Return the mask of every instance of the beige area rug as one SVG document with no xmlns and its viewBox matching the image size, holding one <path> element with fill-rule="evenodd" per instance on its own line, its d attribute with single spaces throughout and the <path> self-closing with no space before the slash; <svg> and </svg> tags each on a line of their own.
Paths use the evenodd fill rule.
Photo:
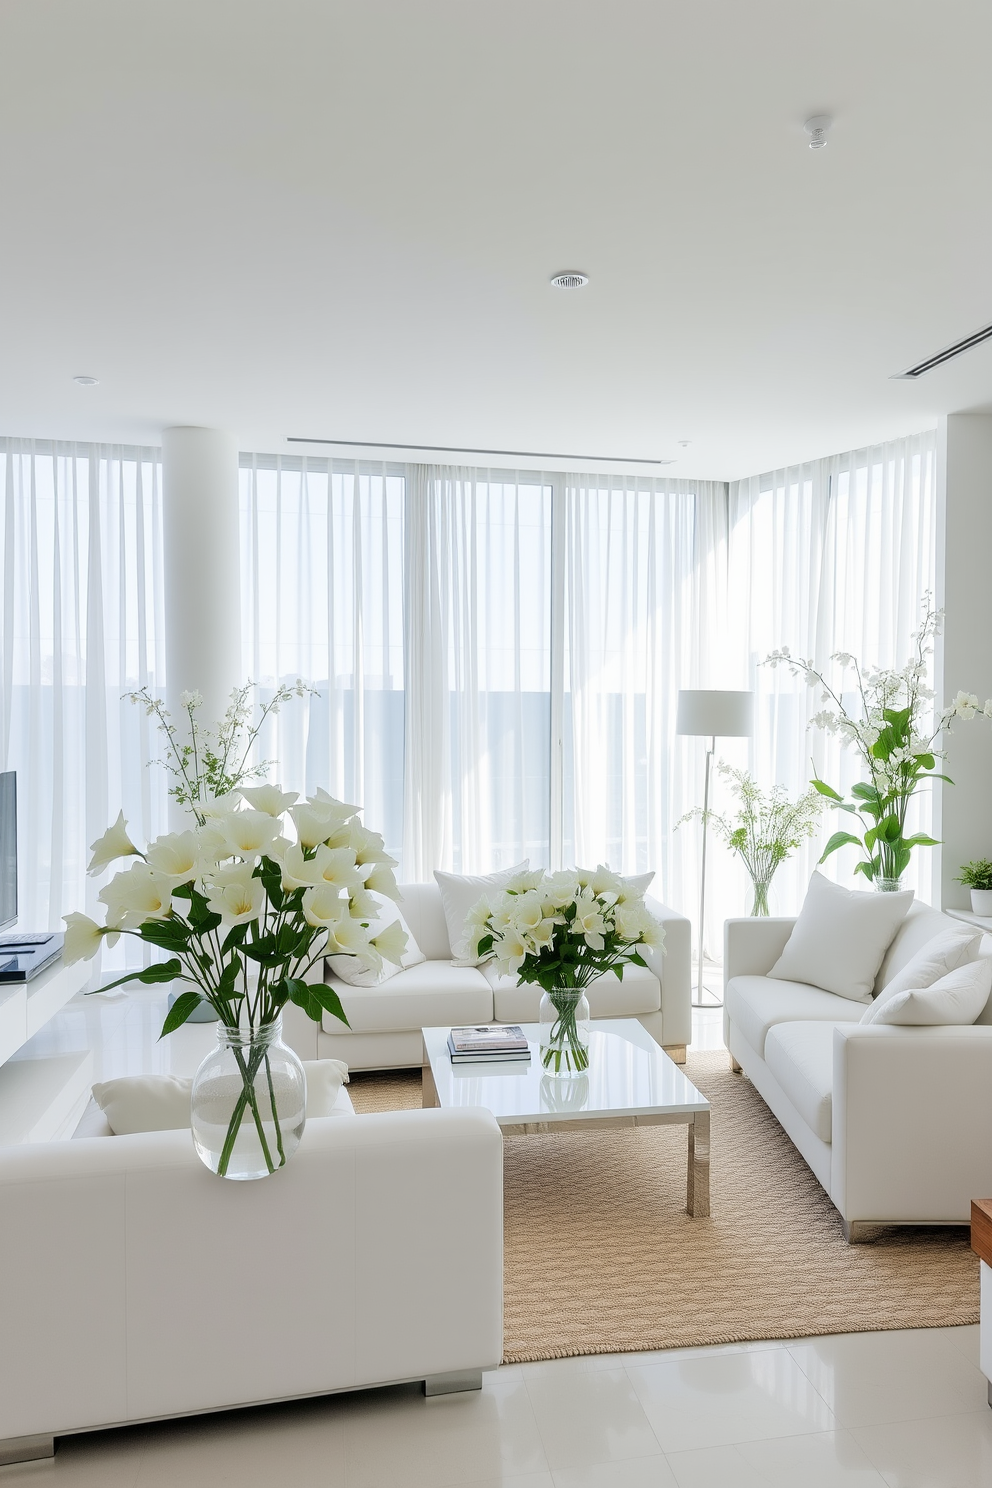
<svg viewBox="0 0 992 1488">
<path fill-rule="evenodd" d="M 685 1071 L 712 1103 L 712 1219 L 695 1221 L 685 1214 L 686 1128 L 658 1127 L 510 1137 L 505 1143 L 505 1362 L 844 1332 L 975 1323 L 979 1314 L 979 1260 L 969 1248 L 968 1228 L 887 1230 L 873 1243 L 847 1246 L 838 1214 L 750 1082 L 730 1071 L 723 1052 L 691 1055 Z M 420 1071 L 352 1076 L 351 1097 L 359 1112 L 419 1106 Z"/>
</svg>

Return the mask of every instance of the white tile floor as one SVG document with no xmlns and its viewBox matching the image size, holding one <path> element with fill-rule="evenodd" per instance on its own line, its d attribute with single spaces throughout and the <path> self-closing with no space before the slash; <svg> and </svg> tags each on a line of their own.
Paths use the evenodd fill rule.
<svg viewBox="0 0 992 1488">
<path fill-rule="evenodd" d="M 992 1488 L 992 1416 L 978 1364 L 978 1328 L 968 1327 L 837 1336 L 796 1341 L 563 1360 L 506 1367 L 486 1377 L 482 1393 L 426 1399 L 413 1385 L 62 1440 L 54 1460 L 0 1469 L 0 1488 L 51 1483 L 70 1488 L 259 1488 L 292 1483 L 297 1488 L 526 1488 L 841 1488 Z M 95 1040 L 99 1078 L 137 1068 L 184 1066 L 212 1031 L 191 1029 L 188 1044 L 155 1045 L 157 1011 L 147 993 L 125 1000 L 72 1005 L 48 1031 L 38 1054 L 74 1048 L 79 1037 Z M 721 1012 L 696 1013 L 695 1047 L 721 1046 Z"/>
</svg>

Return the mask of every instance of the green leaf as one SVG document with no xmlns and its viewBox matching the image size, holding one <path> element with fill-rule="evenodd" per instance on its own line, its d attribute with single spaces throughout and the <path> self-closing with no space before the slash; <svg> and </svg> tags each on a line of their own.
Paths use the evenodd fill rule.
<svg viewBox="0 0 992 1488">
<path fill-rule="evenodd" d="M 940 841 L 931 837 L 924 833 L 918 833 L 904 840 L 904 847 L 909 848 L 917 846 L 933 846 L 940 845 Z"/>
<path fill-rule="evenodd" d="M 859 782 L 852 786 L 851 791 L 852 796 L 864 801 L 878 802 L 880 798 L 879 793 L 876 787 L 866 782 Z"/>
<path fill-rule="evenodd" d="M 820 794 L 836 802 L 840 802 L 844 799 L 838 792 L 821 780 L 814 777 L 810 783 Z"/>
<path fill-rule="evenodd" d="M 900 840 L 902 832 L 900 820 L 894 813 L 883 819 L 878 825 L 877 832 L 878 839 L 892 845 Z"/>
<path fill-rule="evenodd" d="M 247 935 L 250 925 L 246 922 L 232 926 L 225 938 L 222 945 L 222 953 L 226 954 L 232 949 L 241 945 Z"/>
<path fill-rule="evenodd" d="M 293 1003 L 302 1008 L 314 1022 L 320 1023 L 324 1010 L 350 1027 L 338 994 L 329 986 L 323 983 L 308 983 L 296 978 L 285 978 L 285 984 L 289 989 L 289 996 Z"/>
<path fill-rule="evenodd" d="M 923 753 L 915 756 L 916 763 L 922 769 L 928 771 L 934 770 L 936 761 L 934 755 L 930 753 Z"/>
<path fill-rule="evenodd" d="M 849 833 L 840 831 L 833 834 L 826 845 L 819 861 L 821 864 L 830 855 L 844 845 L 863 846 L 860 838 Z"/>
<path fill-rule="evenodd" d="M 870 880 L 875 876 L 876 868 L 875 862 L 861 861 L 856 866 L 854 872 L 856 873 L 861 872 Z"/>
<path fill-rule="evenodd" d="M 149 967 L 129 972 L 111 982 L 95 989 L 85 995 L 93 995 L 98 992 L 105 992 L 130 982 L 138 981 L 148 985 L 160 982 L 173 980 L 181 976 L 183 968 L 180 962 L 176 959 L 163 963 L 156 963 Z"/>
<path fill-rule="evenodd" d="M 187 1020 L 200 1004 L 201 998 L 199 993 L 192 991 L 182 992 L 169 1010 L 162 1027 L 160 1038 L 165 1036 L 181 1026 Z"/>
<path fill-rule="evenodd" d="M 139 927 L 138 933 L 141 939 L 162 949 L 178 951 L 185 950 L 189 944 L 190 932 L 180 921 L 170 919 L 168 920 L 148 920 Z"/>
</svg>

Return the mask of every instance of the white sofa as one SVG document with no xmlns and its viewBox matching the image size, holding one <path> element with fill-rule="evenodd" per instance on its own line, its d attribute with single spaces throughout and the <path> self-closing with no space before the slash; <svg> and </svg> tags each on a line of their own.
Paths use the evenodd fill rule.
<svg viewBox="0 0 992 1488">
<path fill-rule="evenodd" d="M 51 1455 L 55 1436 L 99 1428 L 412 1380 L 424 1380 L 429 1394 L 481 1387 L 481 1370 L 498 1366 L 502 1355 L 502 1138 L 493 1116 L 481 1109 L 337 1115 L 308 1121 L 300 1147 L 284 1170 L 258 1182 L 224 1182 L 208 1172 L 196 1157 L 188 1130 L 0 1148 L 0 1464 Z"/>
<path fill-rule="evenodd" d="M 325 977 L 341 998 L 351 1028 L 327 1014 L 319 1027 L 291 1004 L 283 1014 L 284 1038 L 303 1059 L 332 1058 L 344 1060 L 352 1071 L 421 1066 L 423 1054 L 422 1027 L 497 1022 L 537 1022 L 541 988 L 498 976 L 493 966 L 454 967 L 440 893 L 436 883 L 400 885 L 402 913 L 427 960 L 402 971 L 375 988 L 350 987 L 328 970 Z M 612 974 L 593 983 L 588 994 L 593 1018 L 635 1017 L 677 1062 L 684 1062 L 686 1046 L 691 1038 L 690 921 L 656 901 L 646 897 L 646 905 L 665 927 L 665 952 L 644 951 L 650 969 L 628 965 L 621 980 Z"/>
<path fill-rule="evenodd" d="M 859 1026 L 866 1005 L 810 986 L 768 977 L 796 922 L 791 918 L 728 920 L 725 929 L 725 1039 L 735 1065 L 751 1079 L 839 1211 L 848 1241 L 863 1239 L 875 1224 L 968 1224 L 971 1198 L 992 1194 L 992 999 L 976 1025 L 960 1027 Z M 961 924 L 922 904 L 914 904 L 887 952 L 875 982 L 876 994 L 935 933 Z M 985 939 L 981 954 L 992 954 L 992 943 Z"/>
</svg>

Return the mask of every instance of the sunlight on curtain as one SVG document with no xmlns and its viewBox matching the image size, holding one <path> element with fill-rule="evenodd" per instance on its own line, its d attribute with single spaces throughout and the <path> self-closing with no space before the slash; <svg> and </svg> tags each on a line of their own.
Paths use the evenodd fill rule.
<svg viewBox="0 0 992 1488">
<path fill-rule="evenodd" d="M 720 685 L 719 641 L 726 583 L 726 488 L 722 483 L 670 482 L 623 477 L 568 477 L 565 499 L 565 674 L 564 861 L 591 864 L 602 861 L 623 872 L 656 871 L 653 891 L 674 907 L 688 909 L 698 895 L 695 830 L 674 831 L 680 815 L 702 797 L 700 742 L 675 736 L 675 714 L 679 687 Z"/>
<path fill-rule="evenodd" d="M 756 732 L 748 760 L 761 785 L 781 783 L 794 794 L 805 788 L 814 768 L 830 783 L 844 790 L 861 777 L 856 754 L 806 724 L 821 705 L 820 695 L 782 667 L 773 669 L 760 664 L 771 649 L 784 646 L 828 669 L 832 652 L 848 651 L 864 663 L 899 667 L 908 660 L 924 594 L 934 589 L 936 549 L 936 436 L 931 432 L 730 485 L 730 612 L 738 619 L 730 633 L 742 684 L 757 691 Z M 793 913 L 799 908 L 808 878 L 829 835 L 846 821 L 825 810 L 821 835 L 780 869 L 773 883 L 772 913 Z M 724 865 L 719 871 L 724 913 L 732 900 L 743 907 L 746 887 L 742 872 Z M 823 869 L 848 886 L 866 887 L 862 878 L 852 879 L 856 850 L 843 848 Z M 929 899 L 929 855 L 916 852 L 905 882 Z M 918 800 L 912 830 L 927 830 L 931 814 L 928 794 Z"/>
<path fill-rule="evenodd" d="M 550 795 L 551 486 L 542 476 L 422 466 L 409 468 L 407 513 L 409 665 L 406 871 L 416 878 L 428 878 L 434 867 L 485 873 L 529 857 L 533 866 L 549 865 Z"/>
<path fill-rule="evenodd" d="M 301 677 L 318 688 L 319 698 L 286 704 L 259 741 L 259 758 L 278 761 L 278 775 L 287 789 L 311 792 L 320 786 L 341 799 L 364 807 L 367 824 L 384 835 L 388 850 L 398 856 L 402 848 L 404 745 L 404 640 L 403 613 L 404 477 L 393 467 L 309 459 L 251 456 L 241 458 L 242 596 L 245 674 L 270 695 L 276 685 Z"/>
<path fill-rule="evenodd" d="M 164 691 L 160 454 L 155 450 L 1 439 L 0 460 L 5 497 L 0 549 L 2 570 L 0 728 L 3 767 L 18 771 L 20 928 L 62 928 L 61 915 L 77 908 L 95 913 L 100 883 L 84 877 L 89 847 L 122 809 L 139 843 L 165 829 L 165 780 L 163 770 L 145 766 L 158 755 L 158 737 L 142 710 L 121 698 L 124 692 L 147 684 L 153 691 Z M 141 950 L 113 952 L 114 963 L 129 953 L 140 964 Z"/>
</svg>

